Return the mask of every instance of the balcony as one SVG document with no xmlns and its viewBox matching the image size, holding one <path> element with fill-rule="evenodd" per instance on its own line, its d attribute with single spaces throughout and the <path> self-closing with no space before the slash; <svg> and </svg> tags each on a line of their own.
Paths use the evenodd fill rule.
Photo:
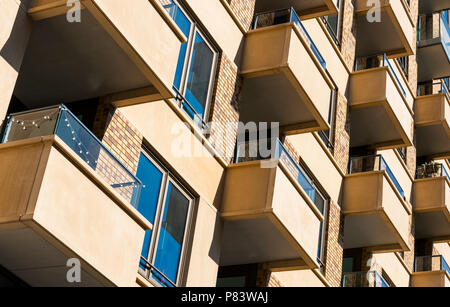
<svg viewBox="0 0 450 307">
<path fill-rule="evenodd" d="M 381 12 L 379 21 L 369 22 L 368 17 L 375 17 L 371 11 L 375 7 L 368 0 L 356 0 L 356 9 L 357 19 L 356 56 L 358 57 L 385 53 L 393 57 L 399 57 L 413 54 L 413 42 L 415 26 L 415 22 L 412 18 L 408 6 L 404 0 L 389 0 L 381 1 Z"/>
<path fill-rule="evenodd" d="M 261 148 L 267 148 L 267 144 L 260 140 L 258 145 L 258 141 L 246 143 L 238 146 L 236 163 L 229 166 L 226 173 L 222 206 L 222 217 L 225 222 L 221 254 L 221 265 L 225 266 L 252 263 L 271 263 L 271 267 L 278 270 L 289 269 L 310 269 L 318 267 L 317 259 L 321 249 L 321 232 L 323 217 L 326 207 L 326 200 L 317 189 L 313 182 L 300 166 L 296 163 L 278 140 L 270 146 L 270 150 L 265 154 L 259 154 Z"/>
<path fill-rule="evenodd" d="M 343 273 L 342 287 L 390 287 L 389 283 L 376 271 L 367 271 L 365 272 L 351 272 Z"/>
<path fill-rule="evenodd" d="M 443 165 L 439 164 L 429 164 L 429 165 L 418 167 L 417 178 L 414 184 L 413 193 L 413 205 L 415 216 L 415 230 L 417 239 L 426 238 L 433 238 L 437 240 L 446 239 L 450 239 L 450 177 L 447 173 Z"/>
<path fill-rule="evenodd" d="M 409 250 L 408 241 L 411 209 L 404 199 L 405 194 L 394 174 L 380 154 L 375 156 L 359 157 L 351 159 L 349 172 L 344 181 L 342 208 L 345 216 L 345 249 L 366 247 L 378 251 L 401 251 Z"/>
<path fill-rule="evenodd" d="M 450 8 L 450 5 L 447 0 L 428 0 L 424 1 L 419 1 L 419 12 L 420 14 L 424 14 L 431 13 L 444 10 Z"/>
<path fill-rule="evenodd" d="M 242 64 L 242 75 L 244 79 L 240 109 L 241 121 L 246 122 L 279 122 L 285 131 L 300 132 L 330 129 L 327 122 L 333 86 L 326 73 L 326 62 L 303 26 L 293 8 L 261 14 L 256 16 L 253 29 L 247 33 Z"/>
<path fill-rule="evenodd" d="M 412 143 L 412 129 L 413 119 L 412 114 L 413 98 L 385 55 L 380 60 L 380 67 L 373 68 L 352 72 L 350 79 L 350 102 L 352 123 L 351 128 L 351 147 L 369 146 L 386 149 L 389 148 L 410 146 Z M 359 70 L 358 66 L 355 70 Z"/>
<path fill-rule="evenodd" d="M 418 81 L 421 82 L 446 77 L 450 75 L 450 28 L 444 13 L 437 13 L 432 15 L 423 15 L 419 16 L 419 22 L 420 28 L 418 32 L 418 46 L 417 50 L 418 72 Z"/>
<path fill-rule="evenodd" d="M 415 123 L 416 129 L 416 140 L 417 156 L 426 156 L 434 158 L 450 158 L 450 95 L 445 83 L 446 82 L 440 81 L 442 88 L 441 93 L 432 95 L 418 96 L 415 101 L 415 111 L 416 119 Z"/>
<path fill-rule="evenodd" d="M 137 268 L 145 232 L 151 227 L 135 208 L 141 185 L 140 181 L 123 166 L 64 106 L 14 114 L 9 117 L 0 150 L 0 247 L 0 264 L 32 286 L 132 286 L 136 284 Z M 69 284 L 66 278 L 67 269 L 66 263 L 69 258 L 78 258 L 81 263 L 81 284 Z"/>
<path fill-rule="evenodd" d="M 415 262 L 415 269 L 411 279 L 411 283 L 412 287 L 450 287 L 450 268 L 447 263 L 443 256 L 439 255 L 435 255 L 433 256 L 426 256 L 416 257 Z"/>
<path fill-rule="evenodd" d="M 126 93 L 136 90 L 145 91 L 148 101 L 174 97 L 172 85 L 177 63 L 179 48 L 186 39 L 157 0 L 134 0 L 132 5 L 124 5 L 119 1 L 92 0 L 82 1 L 81 22 L 69 22 L 66 17 L 67 1 L 51 0 L 35 0 L 28 14 L 33 20 L 32 31 L 15 90 L 15 96 L 30 108 L 42 107 L 43 100 L 50 105 L 63 101 L 70 102 L 105 96 L 114 93 Z"/>
<path fill-rule="evenodd" d="M 279 0 L 275 1 L 271 0 L 257 0 L 255 6 L 255 11 L 258 13 L 276 10 L 282 8 L 289 7 L 293 7 L 297 13 L 298 13 L 302 20 L 307 19 L 336 14 L 338 13 L 338 7 L 337 0 L 311 0 L 307 1 L 299 0 Z"/>
</svg>

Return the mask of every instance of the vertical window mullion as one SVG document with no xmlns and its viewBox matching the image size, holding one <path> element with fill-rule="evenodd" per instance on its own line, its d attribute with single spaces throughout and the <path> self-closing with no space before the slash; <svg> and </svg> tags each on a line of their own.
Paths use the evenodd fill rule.
<svg viewBox="0 0 450 307">
<path fill-rule="evenodd" d="M 185 96 L 185 92 L 187 88 L 187 84 L 189 69 L 192 59 L 193 47 L 195 39 L 196 30 L 196 26 L 194 22 L 191 21 L 191 26 L 190 33 L 188 38 L 186 51 L 186 55 L 183 68 L 182 71 L 182 75 L 180 83 L 180 88 L 179 90 L 182 95 Z"/>
<path fill-rule="evenodd" d="M 218 59 L 218 54 L 215 50 L 208 42 L 208 40 L 203 37 L 199 31 L 199 34 L 203 39 L 210 49 L 214 55 L 213 61 L 212 64 L 212 68 L 210 74 L 209 82 L 208 87 L 208 91 L 207 98 L 204 110 L 203 119 L 204 121 L 208 121 L 206 117 L 209 115 L 210 104 L 212 96 L 213 89 L 215 76 L 216 74 Z"/>
<path fill-rule="evenodd" d="M 172 181 L 173 184 L 178 187 L 181 192 L 189 199 L 189 206 L 187 215 L 186 219 L 186 223 L 184 231 L 182 247 L 180 253 L 180 259 L 178 265 L 178 270 L 176 280 L 175 282 L 178 286 L 178 284 L 181 279 L 183 275 L 184 267 L 186 256 L 186 252 L 187 240 L 189 232 L 192 219 L 193 200 L 191 196 L 187 195 L 181 187 L 177 185 L 175 181 Z"/>
<path fill-rule="evenodd" d="M 157 212 L 155 219 L 155 223 L 153 229 L 153 235 L 156 231 L 156 234 L 152 236 L 150 244 L 149 261 L 153 266 L 155 261 L 161 226 L 162 221 L 162 217 L 164 210 L 164 205 L 166 201 L 167 197 L 168 185 L 169 180 L 168 179 L 168 174 L 166 171 L 163 178 L 160 193 L 160 198 L 158 199 Z"/>
</svg>

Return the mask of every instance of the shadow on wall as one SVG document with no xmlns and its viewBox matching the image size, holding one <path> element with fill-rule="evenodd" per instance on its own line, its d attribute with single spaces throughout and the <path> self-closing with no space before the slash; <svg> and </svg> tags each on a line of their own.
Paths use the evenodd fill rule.
<svg viewBox="0 0 450 307">
<path fill-rule="evenodd" d="M 189 247 L 186 253 L 187 256 L 185 266 L 184 264 L 183 280 L 182 284 L 186 284 L 188 280 L 188 274 L 194 274 L 203 279 L 205 283 L 204 285 L 198 284 L 192 284 L 192 280 L 188 286 L 201 286 L 210 285 L 210 280 L 214 273 L 214 278 L 217 277 L 220 261 L 222 234 L 223 224 L 220 213 L 221 211 L 222 195 L 222 191 L 224 187 L 225 177 L 225 170 L 222 175 L 218 189 L 214 198 L 214 202 L 212 205 L 217 211 L 217 215 L 214 223 L 213 232 L 211 236 L 211 240 L 208 250 L 208 256 L 217 266 L 215 272 L 211 272 L 211 267 L 201 267 L 202 271 L 190 271 L 191 265 L 195 265 L 192 259 L 196 255 L 193 255 L 193 247 L 194 235 L 202 226 L 206 221 L 199 220 L 199 212 L 200 200 L 197 201 L 195 207 L 192 218 L 193 223 L 191 227 L 188 245 Z M 204 234 L 205 237 L 210 235 Z M 199 278 L 195 278 L 196 282 Z"/>
<path fill-rule="evenodd" d="M 11 2 L 5 5 L 11 7 L 18 7 L 16 18 L 13 22 L 7 19 L 2 21 L 4 22 L 3 26 L 6 27 L 6 31 L 10 31 L 9 36 L 0 35 L 0 56 L 12 67 L 18 72 L 19 72 L 22 61 L 31 31 L 32 22 L 27 14 L 27 10 L 30 6 L 31 0 L 21 0 L 19 5 L 15 0 L 2 0 Z M 1 14 L 7 14 L 9 10 L 7 8 L 6 12 L 0 13 Z M 6 41 L 2 40 L 6 37 Z"/>
<path fill-rule="evenodd" d="M 11 70 L 8 66 L 18 73 L 19 73 L 22 62 L 31 32 L 32 22 L 27 14 L 27 8 L 30 6 L 31 0 L 20 0 L 20 4 L 15 0 L 1 0 L 0 9 L 0 20 L 2 23 L 0 31 L 0 83 L 0 90 L 0 128 L 3 124 L 4 118 L 13 92 L 13 88 L 9 88 L 11 81 L 15 84 L 15 80 L 1 80 L 3 78 L 10 78 Z"/>
</svg>

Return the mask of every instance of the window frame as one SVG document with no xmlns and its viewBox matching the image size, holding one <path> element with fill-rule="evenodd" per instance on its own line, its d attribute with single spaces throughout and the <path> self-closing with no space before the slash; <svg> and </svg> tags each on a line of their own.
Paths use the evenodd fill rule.
<svg viewBox="0 0 450 307">
<path fill-rule="evenodd" d="M 213 93 L 214 83 L 217 70 L 219 55 L 218 51 L 203 32 L 203 30 L 199 23 L 195 21 L 183 6 L 178 0 L 172 0 L 175 5 L 179 8 L 191 24 L 189 35 L 187 38 L 186 54 L 183 63 L 179 89 L 174 86 L 178 92 L 182 95 L 184 100 L 191 104 L 185 97 L 189 74 L 189 69 L 191 65 L 195 39 L 197 33 L 203 40 L 213 54 L 213 58 L 209 80 L 208 91 L 204 108 L 204 111 L 201 118 L 204 123 L 209 115 Z M 191 110 L 197 115 L 201 115 L 194 110 Z"/>
<path fill-rule="evenodd" d="M 188 247 L 193 217 L 194 207 L 196 199 L 177 179 L 147 148 L 143 147 L 141 152 L 162 174 L 161 184 L 158 197 L 155 214 L 154 223 L 152 228 L 152 232 L 149 244 L 147 260 L 149 264 L 155 267 L 155 263 L 162 222 L 162 218 L 168 194 L 167 195 L 168 189 L 170 183 L 184 195 L 189 202 L 186 218 L 186 224 L 184 228 L 183 240 L 180 252 L 180 256 L 177 268 L 177 275 L 174 281 L 171 281 L 177 286 L 179 286 L 184 276 Z M 139 264 L 138 269 L 139 273 L 148 280 L 157 283 L 159 286 L 160 284 L 156 279 L 152 277 L 152 271 L 148 269 L 142 269 Z"/>
</svg>

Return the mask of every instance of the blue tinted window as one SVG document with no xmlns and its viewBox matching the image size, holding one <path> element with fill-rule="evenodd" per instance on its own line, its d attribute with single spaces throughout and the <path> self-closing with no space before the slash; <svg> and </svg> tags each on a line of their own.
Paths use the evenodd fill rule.
<svg viewBox="0 0 450 307">
<path fill-rule="evenodd" d="M 173 1 L 172 3 L 165 6 L 165 7 L 169 14 L 187 38 L 189 38 L 190 33 L 191 29 L 191 23 L 184 13 L 181 10 Z M 180 50 L 174 81 L 174 86 L 178 89 L 180 89 L 181 81 L 184 65 L 186 58 L 186 54 L 188 42 L 181 44 Z"/>
<path fill-rule="evenodd" d="M 170 182 L 169 182 L 159 235 L 158 241 L 158 245 L 156 250 L 155 267 L 174 283 L 176 281 L 183 242 L 188 212 L 190 201 Z M 152 274 L 157 280 L 161 280 L 161 277 L 156 273 Z"/>
<path fill-rule="evenodd" d="M 150 223 L 154 224 L 156 211 L 163 177 L 162 173 L 145 155 L 141 153 L 137 173 L 137 177 L 141 180 L 143 185 L 138 204 L 138 210 Z M 146 232 L 141 255 L 145 258 L 148 258 L 149 254 L 149 250 L 152 231 L 150 230 Z"/>
<path fill-rule="evenodd" d="M 203 115 L 205 106 L 206 106 L 211 78 L 211 74 L 214 58 L 214 54 L 202 37 L 197 33 L 196 33 L 194 45 L 191 58 L 191 62 L 188 75 L 188 80 L 185 97 L 186 99 L 192 106 L 198 114 Z"/>
</svg>

